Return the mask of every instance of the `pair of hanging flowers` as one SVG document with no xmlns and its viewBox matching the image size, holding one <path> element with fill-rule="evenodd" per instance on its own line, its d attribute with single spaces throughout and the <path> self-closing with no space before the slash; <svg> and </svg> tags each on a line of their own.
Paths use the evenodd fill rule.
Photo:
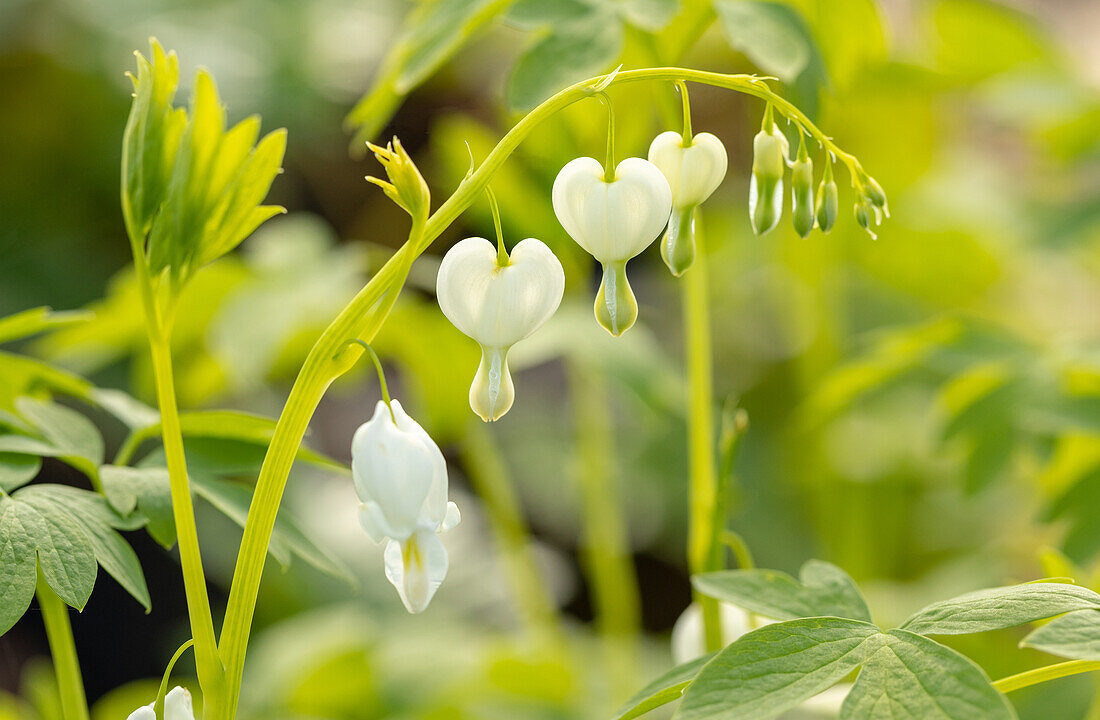
<svg viewBox="0 0 1100 720">
<path fill-rule="evenodd" d="M 607 159 L 579 157 L 564 165 L 553 183 L 552 204 L 557 218 L 572 239 L 602 265 L 602 278 L 594 303 L 595 319 L 611 334 L 618 337 L 635 323 L 639 310 L 626 273 L 626 265 L 661 236 L 661 257 L 675 277 L 687 272 L 695 257 L 694 210 L 711 196 L 725 177 L 728 161 L 723 143 L 711 133 L 693 134 L 686 85 L 679 81 L 684 117 L 683 132 L 665 131 L 652 140 L 646 159 L 631 157 L 615 163 L 613 110 L 601 86 L 595 89 L 608 105 Z M 374 541 L 385 544 L 385 574 L 410 613 L 424 610 L 447 573 L 448 558 L 439 536 L 459 523 L 459 510 L 448 498 L 447 465 L 437 445 L 386 391 L 381 365 L 368 345 L 382 382 L 384 400 L 378 403 L 373 417 L 356 431 L 352 445 L 354 483 L 361 502 L 360 523 Z M 437 299 L 443 313 L 459 330 L 479 344 L 482 356 L 468 395 L 471 408 L 484 422 L 499 420 L 514 404 L 515 390 L 507 362 L 510 348 L 535 332 L 558 310 L 566 281 L 561 263 L 541 240 L 525 238 L 509 252 L 504 242 L 496 200 L 487 188 L 497 241 L 472 236 L 455 244 L 444 256 L 437 277 Z M 791 171 L 791 206 L 794 229 L 804 238 L 816 227 L 827 233 L 837 220 L 838 195 L 830 155 L 820 184 L 815 194 L 813 168 L 801 125 L 797 158 L 791 161 L 787 137 L 777 128 L 770 103 L 753 143 L 754 155 L 749 196 L 749 213 L 753 232 L 763 235 L 779 224 L 785 202 L 784 181 L 788 167 Z M 385 148 L 370 146 L 386 170 L 390 182 L 368 177 L 417 220 L 425 221 L 430 198 L 427 185 L 397 139 Z M 866 230 L 888 212 L 882 188 L 855 164 L 853 182 L 858 194 L 855 210 L 857 220 Z"/>
</svg>

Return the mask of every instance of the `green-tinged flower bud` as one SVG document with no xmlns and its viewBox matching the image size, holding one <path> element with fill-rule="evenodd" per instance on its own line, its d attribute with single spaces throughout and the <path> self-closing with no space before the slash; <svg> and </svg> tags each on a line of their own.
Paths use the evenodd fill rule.
<svg viewBox="0 0 1100 720">
<path fill-rule="evenodd" d="M 877 239 L 877 235 L 871 228 L 872 205 L 865 197 L 861 197 L 854 207 L 854 213 L 858 224 L 869 233 L 873 239 Z"/>
<path fill-rule="evenodd" d="M 759 235 L 769 232 L 778 222 L 782 214 L 783 198 L 783 183 L 789 146 L 785 136 L 775 125 L 772 118 L 772 110 L 770 104 L 765 113 L 761 131 L 754 137 L 754 156 L 750 186 L 749 208 L 751 221 L 754 232 Z"/>
<path fill-rule="evenodd" d="M 629 284 L 625 270 L 626 261 L 603 263 L 603 277 L 593 306 L 597 320 L 608 332 L 617 337 L 633 326 L 638 316 L 638 305 Z"/>
<path fill-rule="evenodd" d="M 798 157 L 792 168 L 791 184 L 792 188 L 792 218 L 794 228 L 799 235 L 804 238 L 810 234 L 814 225 L 813 166 L 806 150 L 803 136 L 800 142 Z"/>
<path fill-rule="evenodd" d="M 833 176 L 831 161 L 826 164 L 825 171 L 817 193 L 815 215 L 817 225 L 824 233 L 828 233 L 834 225 L 838 215 L 839 199 L 838 188 Z"/>
<path fill-rule="evenodd" d="M 430 192 L 426 182 L 396 136 L 385 148 L 368 143 L 368 146 L 385 169 L 389 182 L 369 176 L 365 179 L 378 186 L 397 204 L 410 214 L 413 219 L 422 223 L 426 221 L 430 210 Z"/>
</svg>

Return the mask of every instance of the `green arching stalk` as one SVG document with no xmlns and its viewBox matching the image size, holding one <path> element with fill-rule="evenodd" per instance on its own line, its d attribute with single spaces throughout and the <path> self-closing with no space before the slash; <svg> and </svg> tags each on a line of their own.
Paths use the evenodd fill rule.
<svg viewBox="0 0 1100 720">
<path fill-rule="evenodd" d="M 59 689 L 63 720 L 88 720 L 89 712 L 76 650 L 67 606 L 49 586 L 39 569 L 36 592 L 46 632 Z"/>
<path fill-rule="evenodd" d="M 330 383 L 351 365 L 346 362 L 338 362 L 333 358 L 349 337 L 361 337 L 369 342 L 378 330 L 402 285 L 409 265 L 483 192 L 494 174 L 537 125 L 572 103 L 592 96 L 600 84 L 610 85 L 644 81 L 692 81 L 742 92 L 771 102 L 778 111 L 795 121 L 853 171 L 859 164 L 854 157 L 842 151 L 798 109 L 771 91 L 763 80 L 747 75 L 728 75 L 678 68 L 654 68 L 621 72 L 609 80 L 605 76 L 590 79 L 565 88 L 522 118 L 501 140 L 483 162 L 429 218 L 423 227 L 414 229 L 408 241 L 337 316 L 314 345 L 298 375 L 276 427 L 257 482 L 238 557 L 219 648 L 229 677 L 229 706 L 218 715 L 211 714 L 208 720 L 224 720 L 234 717 L 247 642 L 272 529 L 293 460 L 314 410 Z"/>
<path fill-rule="evenodd" d="M 720 569 L 716 564 L 719 535 L 717 524 L 719 493 L 715 459 L 716 443 L 713 404 L 713 368 L 707 270 L 707 253 L 698 209 L 696 212 L 696 256 L 693 268 L 685 274 L 683 282 L 683 320 L 688 387 L 689 530 L 688 539 L 688 570 L 694 574 Z M 722 631 L 718 600 L 696 593 L 695 601 L 700 604 L 703 616 L 705 645 L 709 652 L 722 647 Z"/>
<path fill-rule="evenodd" d="M 1100 671 L 1100 661 L 1074 660 L 1027 671 L 1000 679 L 992 683 L 1001 693 L 1006 693 L 1044 682 L 1087 672 Z"/>
<path fill-rule="evenodd" d="M 560 647 L 564 645 L 561 627 L 552 595 L 543 578 L 532 550 L 528 527 L 503 458 L 490 430 L 482 422 L 469 422 L 461 446 L 461 456 L 468 478 L 484 504 L 503 564 L 510 576 L 517 605 L 523 622 L 530 636 L 538 641 L 539 646 Z"/>
<path fill-rule="evenodd" d="M 616 481 L 613 431 L 607 390 L 600 376 L 574 360 L 566 360 L 569 390 L 574 410 L 582 523 L 582 557 L 591 590 L 596 627 L 603 640 L 610 694 L 616 702 L 630 695 L 638 687 L 637 640 L 640 630 L 640 594 L 630 552 L 621 499 Z"/>
<path fill-rule="evenodd" d="M 194 645 L 194 639 L 189 639 L 178 648 L 169 661 L 163 674 L 154 705 L 154 710 L 156 718 L 163 718 L 165 698 L 168 692 L 168 687 L 173 669 L 178 661 L 186 651 Z"/>
</svg>

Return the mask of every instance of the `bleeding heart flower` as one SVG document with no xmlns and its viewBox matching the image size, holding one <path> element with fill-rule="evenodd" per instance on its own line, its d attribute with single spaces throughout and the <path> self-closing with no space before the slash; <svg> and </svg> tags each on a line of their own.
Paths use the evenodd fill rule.
<svg viewBox="0 0 1100 720">
<path fill-rule="evenodd" d="M 177 686 L 165 695 L 163 720 L 195 720 L 190 693 L 184 688 Z M 128 716 L 127 720 L 157 720 L 153 704 L 140 707 Z"/>
<path fill-rule="evenodd" d="M 457 506 L 448 500 L 448 480 L 446 462 L 439 448 L 418 423 L 407 415 L 396 399 L 388 406 L 381 400 L 372 419 L 359 427 L 352 440 L 352 467 L 354 484 L 361 501 L 360 523 L 375 543 L 388 540 L 384 555 L 386 577 L 394 586 L 409 612 L 418 613 L 425 609 L 444 578 L 448 568 L 447 554 L 438 536 L 458 524 L 460 516 Z"/>
<path fill-rule="evenodd" d="M 694 135 L 689 146 L 684 146 L 682 133 L 667 131 L 657 136 L 651 144 L 648 154 L 649 161 L 656 165 L 665 176 L 670 186 L 672 197 L 672 214 L 661 245 L 662 257 L 674 275 L 679 276 L 693 263 L 695 251 L 692 223 L 693 209 L 706 200 L 721 183 L 727 171 L 727 156 L 724 146 L 716 136 L 705 132 Z"/>
<path fill-rule="evenodd" d="M 480 344 L 482 352 L 481 361 L 470 390 L 470 407 L 485 421 L 497 420 L 509 410 L 514 400 L 514 387 L 507 364 L 507 353 L 512 345 L 529 336 L 553 315 L 560 303 L 564 291 L 565 277 L 561 263 L 545 244 L 534 238 L 525 239 L 516 245 L 502 267 L 497 247 L 484 238 L 472 237 L 458 242 L 445 255 L 437 275 L 437 298 L 442 311 L 459 330 Z"/>
<path fill-rule="evenodd" d="M 672 193 L 665 176 L 652 162 L 638 158 L 627 158 L 618 164 L 611 180 L 606 179 L 604 167 L 593 158 L 584 157 L 573 160 L 563 167 L 555 181 L 552 194 L 555 213 L 567 233 L 603 266 L 603 277 L 594 308 L 597 319 L 612 335 L 619 336 L 634 324 L 638 313 L 637 304 L 626 277 L 625 268 L 628 261 L 646 249 L 660 233 L 668 221 L 672 203 Z"/>
</svg>

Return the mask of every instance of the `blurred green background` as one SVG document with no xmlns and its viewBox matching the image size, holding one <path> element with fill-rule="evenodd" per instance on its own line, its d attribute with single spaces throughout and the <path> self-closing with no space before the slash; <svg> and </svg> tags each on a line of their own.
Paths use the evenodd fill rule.
<svg viewBox="0 0 1100 720">
<path fill-rule="evenodd" d="M 363 137 L 400 136 L 442 203 L 466 173 L 470 151 L 479 162 L 524 108 L 573 81 L 610 70 L 668 63 L 708 70 L 767 74 L 886 187 L 893 213 L 874 242 L 855 225 L 842 173 L 841 218 L 833 232 L 800 239 L 786 222 L 764 238 L 750 234 L 746 204 L 752 140 L 763 108 L 757 100 L 712 88 L 692 88 L 694 126 L 722 138 L 730 155 L 729 178 L 705 206 L 715 357 L 715 412 L 736 397 L 752 419 L 737 464 L 730 524 L 746 538 L 760 566 L 792 571 L 813 556 L 849 570 L 866 592 L 877 621 L 892 624 L 932 600 L 981 587 L 1068 573 L 1095 587 L 1100 546 L 1100 52 L 1100 6 L 1091 0 L 792 0 L 783 3 L 650 0 L 521 0 L 517 2 L 9 0 L 0 6 L 0 316 L 38 305 L 92 309 L 95 319 L 25 343 L 21 350 L 152 402 L 151 377 L 118 202 L 120 140 L 129 104 L 131 53 L 154 35 L 180 55 L 185 100 L 195 66 L 211 69 L 233 121 L 254 112 L 290 133 L 285 168 L 269 199 L 290 209 L 193 282 L 176 333 L 178 387 L 183 407 L 231 407 L 277 415 L 299 363 L 322 328 L 407 234 L 407 218 L 362 177 L 380 170 L 343 126 L 358 98 Z M 582 482 L 593 471 L 592 428 L 605 451 L 595 471 L 618 495 L 642 597 L 643 640 L 636 687 L 670 664 L 668 633 L 690 599 L 684 562 L 687 466 L 680 288 L 653 248 L 630 265 L 642 319 L 622 340 L 610 340 L 590 316 L 596 271 L 563 232 L 550 207 L 550 183 L 569 158 L 603 153 L 605 110 L 594 100 L 576 104 L 538 129 L 494 180 L 508 240 L 539 237 L 561 256 L 570 286 L 555 320 L 515 350 L 517 404 L 498 425 L 481 428 L 466 403 L 477 347 L 447 323 L 432 300 L 436 264 L 448 245 L 470 233 L 492 237 L 487 205 L 476 202 L 414 267 L 410 285 L 378 339 L 394 394 L 445 448 L 464 521 L 447 539 L 452 572 L 424 617 L 407 617 L 381 573 L 381 557 L 356 524 L 354 494 L 346 476 L 303 470 L 292 479 L 286 504 L 303 526 L 356 571 L 358 587 L 327 579 L 305 564 L 268 565 L 245 687 L 250 718 L 595 718 L 623 700 L 595 649 L 591 594 L 583 552 Z M 154 599 L 149 617 L 104 575 L 75 630 L 98 719 L 125 717 L 156 675 L 186 632 L 181 583 L 172 555 L 134 532 Z M 543 652 L 516 607 L 506 545 L 482 509 L 483 475 L 514 489 L 536 539 L 533 554 L 564 614 L 569 646 L 563 655 Z M 51 717 L 42 625 L 33 611 L 0 641 L 0 684 Z M 346 462 L 352 433 L 379 397 L 374 377 L 361 368 L 334 387 L 314 419 L 310 445 Z M 615 89 L 620 157 L 643 154 L 676 96 L 668 85 Z M 1094 686 L 1085 676 L 1013 696 L 1024 717 L 1083 718 Z M 1012 651 L 1020 636 L 1004 631 L 957 642 L 995 678 L 1045 662 L 1039 653 Z M 223 602 L 240 531 L 208 511 L 199 521 L 217 602 Z M 386 53 L 404 41 L 420 66 L 395 69 Z M 59 465 L 46 465 L 52 481 L 78 482 Z"/>
</svg>

